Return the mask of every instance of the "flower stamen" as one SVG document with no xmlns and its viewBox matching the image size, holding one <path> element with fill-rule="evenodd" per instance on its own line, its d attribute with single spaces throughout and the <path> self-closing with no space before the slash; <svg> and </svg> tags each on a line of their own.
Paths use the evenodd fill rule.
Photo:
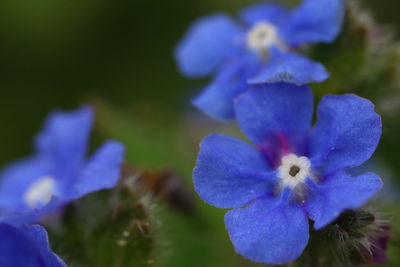
<svg viewBox="0 0 400 267">
<path fill-rule="evenodd" d="M 281 40 L 278 35 L 277 28 L 272 24 L 264 21 L 256 24 L 252 27 L 248 33 L 247 38 L 247 44 L 248 48 L 258 53 L 263 57 L 268 56 L 268 51 L 271 46 L 275 46 L 280 49 L 284 50 L 286 49 L 284 44 Z"/>
<path fill-rule="evenodd" d="M 54 194 L 56 181 L 55 180 L 52 176 L 43 176 L 43 177 L 39 179 L 35 182 L 26 190 L 24 195 L 23 197 L 25 202 L 29 207 L 34 208 L 45 205 L 49 202 L 50 202 L 52 195 Z"/>
<path fill-rule="evenodd" d="M 299 174 L 300 168 L 297 166 L 292 166 L 290 169 L 289 174 L 294 177 L 297 175 L 298 172 Z"/>
<path fill-rule="evenodd" d="M 288 186 L 292 188 L 296 187 L 300 183 L 304 183 L 307 178 L 311 176 L 311 172 L 310 170 L 311 164 L 308 158 L 303 156 L 299 157 L 294 154 L 290 154 L 282 157 L 282 161 L 281 165 L 278 170 L 280 171 L 278 175 L 281 180 L 282 186 Z"/>
</svg>

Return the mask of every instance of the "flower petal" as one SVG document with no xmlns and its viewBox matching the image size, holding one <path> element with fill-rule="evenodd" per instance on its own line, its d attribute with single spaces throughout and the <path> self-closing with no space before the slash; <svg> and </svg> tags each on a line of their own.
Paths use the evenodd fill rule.
<svg viewBox="0 0 400 267">
<path fill-rule="evenodd" d="M 240 127 L 247 137 L 256 144 L 263 150 L 274 167 L 278 164 L 277 159 L 281 159 L 282 153 L 295 153 L 298 155 L 304 155 L 304 142 L 309 130 L 311 124 L 313 107 L 313 96 L 311 90 L 306 86 L 299 87 L 294 85 L 282 83 L 278 83 L 259 86 L 249 91 L 244 93 L 237 98 L 235 105 L 236 118 Z"/>
<path fill-rule="evenodd" d="M 255 3 L 245 8 L 240 12 L 239 16 L 241 21 L 250 27 L 255 24 L 262 21 L 271 23 L 278 26 L 282 24 L 287 18 L 289 13 L 288 8 L 281 4 L 272 2 L 263 2 L 259 3 Z"/>
<path fill-rule="evenodd" d="M 273 49 L 271 55 L 270 61 L 256 76 L 249 79 L 249 83 L 254 84 L 272 83 L 283 82 L 294 84 L 300 86 L 306 84 L 322 82 L 330 76 L 321 64 L 312 61 L 305 57 L 292 53 L 282 53 L 277 49 Z"/>
<path fill-rule="evenodd" d="M 40 267 L 45 266 L 62 267 L 67 265 L 55 254 L 50 250 L 47 233 L 44 228 L 38 225 L 30 226 L 25 226 L 18 228 L 7 224 L 1 223 L 0 226 L 0 266 L 18 267 L 23 266 Z"/>
<path fill-rule="evenodd" d="M 57 177 L 64 176 L 82 162 L 88 146 L 88 142 L 93 120 L 93 110 L 89 107 L 83 107 L 71 112 L 57 111 L 52 113 L 47 119 L 43 129 L 36 138 L 35 143 L 36 149 L 39 154 L 55 161 L 58 165 L 60 170 L 56 175 Z"/>
<path fill-rule="evenodd" d="M 345 16 L 346 0 L 303 0 L 303 3 L 296 9 L 292 13 L 283 32 L 284 38 L 288 45 L 295 46 L 307 43 L 325 42 L 328 43 L 334 40 L 341 30 Z"/>
<path fill-rule="evenodd" d="M 27 211 L 21 212 L 6 212 L 0 216 L 0 223 L 7 223 L 16 226 L 21 226 L 27 224 L 31 224 L 40 222 L 44 218 L 49 214 L 53 214 L 59 211 L 63 207 L 63 203 L 61 199 L 55 196 L 53 196 L 48 204 L 40 208 L 31 209 Z"/>
<path fill-rule="evenodd" d="M 263 195 L 271 191 L 271 185 L 274 181 L 276 176 L 271 170 L 261 152 L 244 142 L 238 139 L 222 135 L 211 135 L 203 140 L 200 146 L 201 149 L 199 153 L 193 175 L 194 186 L 197 192 L 203 200 L 217 207 L 224 208 L 242 207 L 254 199 Z"/>
<path fill-rule="evenodd" d="M 32 226 L 24 226 L 21 228 L 22 230 L 31 242 L 31 243 L 35 245 L 42 258 L 46 262 L 46 266 L 50 266 L 55 267 L 60 266 L 67 266 L 56 254 L 52 252 L 49 243 L 48 235 L 45 229 L 37 224 Z"/>
<path fill-rule="evenodd" d="M 228 212 L 225 216 L 225 223 L 231 239 L 236 251 L 243 256 L 251 260 L 268 264 L 283 264 L 299 257 L 306 246 L 309 238 L 309 231 L 308 220 L 305 213 L 299 205 L 284 198 L 271 198 L 267 197 L 256 201 L 247 208 L 241 209 L 235 209 Z"/>
<path fill-rule="evenodd" d="M 381 135 L 381 119 L 379 115 L 374 112 L 374 105 L 369 101 L 355 95 L 346 95 L 340 96 L 328 95 L 323 98 L 320 103 L 317 110 L 318 120 L 311 131 L 310 144 L 310 155 L 314 166 L 318 166 L 322 174 L 326 174 L 349 167 L 359 166 L 364 162 L 371 157 L 379 142 Z"/>
<path fill-rule="evenodd" d="M 311 186 L 314 190 L 312 191 L 310 196 L 306 201 L 305 208 L 310 218 L 315 221 L 314 228 L 318 230 L 330 223 L 339 216 L 341 212 L 347 209 L 353 209 L 358 208 L 367 202 L 383 185 L 381 179 L 375 173 L 366 173 L 356 177 L 352 177 L 348 174 L 344 172 L 340 172 L 326 178 L 322 183 Z"/>
<path fill-rule="evenodd" d="M 68 198 L 70 200 L 78 198 L 88 193 L 95 191 L 114 187 L 120 177 L 120 166 L 123 162 L 125 149 L 121 143 L 114 141 L 109 141 L 100 147 L 83 170 L 82 171 L 73 185 L 72 192 L 68 193 L 64 198 Z"/>
<path fill-rule="evenodd" d="M 0 176 L 0 214 L 5 212 L 14 211 L 25 211 L 31 209 L 24 199 L 24 195 L 31 185 L 41 178 L 52 173 L 52 165 L 47 159 L 40 157 L 31 157 L 11 164 L 3 170 Z"/>
<path fill-rule="evenodd" d="M 183 39 L 177 46 L 175 50 L 175 58 L 178 66 L 182 74 L 192 77 L 199 77 L 208 75 L 215 71 L 220 64 L 228 57 L 233 55 L 237 55 L 239 49 L 236 38 L 244 34 L 231 18 L 223 14 L 216 14 L 198 20 L 189 30 Z"/>
<path fill-rule="evenodd" d="M 193 105 L 206 114 L 216 119 L 228 121 L 234 119 L 234 114 L 233 101 L 238 95 L 249 88 L 247 81 L 247 78 L 254 73 L 259 66 L 257 59 L 251 55 L 250 56 L 226 63 L 224 66 L 211 83 L 211 84 L 207 86 L 203 92 L 193 100 Z"/>
</svg>

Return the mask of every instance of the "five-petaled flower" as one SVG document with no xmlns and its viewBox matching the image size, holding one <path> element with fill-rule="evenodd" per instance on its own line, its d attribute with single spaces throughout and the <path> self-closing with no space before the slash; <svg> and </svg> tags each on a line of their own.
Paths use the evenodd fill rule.
<svg viewBox="0 0 400 267">
<path fill-rule="evenodd" d="M 191 27 L 186 35 L 176 48 L 175 56 L 180 72 L 189 77 L 201 77 L 215 73 L 214 79 L 199 96 L 192 101 L 195 106 L 212 117 L 223 120 L 234 119 L 233 99 L 249 88 L 248 83 L 254 84 L 284 82 L 300 85 L 316 82 L 320 82 L 328 78 L 328 74 L 322 65 L 311 61 L 307 58 L 295 53 L 296 49 L 303 44 L 320 42 L 332 42 L 338 34 L 342 26 L 345 10 L 345 0 L 305 0 L 298 8 L 291 10 L 279 4 L 273 3 L 259 3 L 248 7 L 241 11 L 240 16 L 241 24 L 236 24 L 229 16 L 222 14 L 212 15 L 199 20 Z"/>
<path fill-rule="evenodd" d="M 11 267 L 21 267 L 25 266 L 36 267 L 66 267 L 67 265 L 55 254 L 51 250 L 49 244 L 47 233 L 44 228 L 38 225 L 28 226 L 29 225 L 18 226 L 14 226 L 4 223 L 0 223 L 0 266 Z"/>
<path fill-rule="evenodd" d="M 309 218 L 313 221 L 314 229 L 320 229 L 335 219 L 343 210 L 360 207 L 382 187 L 382 180 L 374 173 L 366 173 L 352 178 L 345 170 L 360 165 L 368 159 L 377 147 L 381 134 L 381 120 L 379 115 L 375 113 L 373 104 L 367 100 L 351 94 L 339 96 L 329 95 L 323 97 L 318 107 L 316 123 L 311 127 L 313 115 L 313 94 L 307 86 L 299 86 L 283 83 L 267 85 L 261 85 L 239 96 L 235 102 L 236 118 L 241 129 L 256 146 L 250 145 L 238 139 L 222 135 L 211 135 L 203 140 L 193 175 L 195 189 L 206 202 L 220 208 L 234 208 L 225 215 L 225 224 L 236 251 L 248 259 L 269 264 L 280 264 L 296 259 L 307 245 L 309 236 Z"/>
<path fill-rule="evenodd" d="M 56 111 L 49 116 L 42 130 L 35 139 L 35 154 L 25 159 L 12 164 L 5 169 L 0 175 L 0 215 L 7 215 L 22 211 L 25 215 L 14 218 L 22 220 L 36 217 L 33 215 L 43 215 L 56 209 L 59 205 L 81 197 L 90 192 L 113 187 L 119 179 L 120 173 L 120 168 L 124 155 L 124 148 L 121 143 L 114 141 L 109 141 L 102 145 L 88 161 L 85 160 L 91 130 L 93 122 L 93 110 L 89 107 L 84 107 L 71 112 Z M 9 216 L 2 216 L 0 221 L 14 220 Z"/>
</svg>

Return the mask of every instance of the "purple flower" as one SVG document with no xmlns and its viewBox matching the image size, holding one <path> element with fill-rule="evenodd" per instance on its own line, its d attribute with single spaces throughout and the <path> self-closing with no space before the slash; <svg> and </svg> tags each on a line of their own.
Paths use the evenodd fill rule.
<svg viewBox="0 0 400 267">
<path fill-rule="evenodd" d="M 81 197 L 88 193 L 102 189 L 113 187 L 119 179 L 120 173 L 120 165 L 123 161 L 124 149 L 123 145 L 115 141 L 108 141 L 99 148 L 89 160 L 85 159 L 89 141 L 89 137 L 93 122 L 93 110 L 87 106 L 71 112 L 56 111 L 49 116 L 42 130 L 35 139 L 35 154 L 25 159 L 16 162 L 5 168 L 0 175 L 0 215 L 21 212 L 26 213 L 21 217 L 16 216 L 21 219 L 28 218 L 33 218 L 38 215 L 53 211 L 62 204 Z M 9 221 L 4 216 L 0 221 Z M 52 203 L 48 202 L 53 199 Z"/>
<path fill-rule="evenodd" d="M 388 263 L 388 259 L 386 254 L 387 252 L 388 245 L 390 238 L 390 234 L 391 230 L 389 226 L 385 225 L 380 228 L 382 234 L 372 240 L 372 246 L 371 251 L 365 250 L 366 255 L 370 256 L 370 263 L 372 263 L 376 265 Z"/>
<path fill-rule="evenodd" d="M 27 266 L 32 267 L 66 267 L 67 265 L 55 254 L 50 250 L 47 233 L 44 228 L 38 225 L 28 226 L 27 225 L 18 227 L 13 226 L 4 223 L 0 223 L 0 266 L 9 267 L 23 267 Z"/>
<path fill-rule="evenodd" d="M 295 53 L 296 49 L 301 45 L 320 42 L 328 43 L 333 41 L 341 30 L 345 11 L 345 0 L 304 0 L 300 6 L 292 10 L 282 5 L 275 3 L 257 3 L 242 10 L 239 15 L 240 23 L 236 23 L 228 16 L 224 14 L 211 15 L 195 22 L 183 39 L 177 46 L 175 50 L 175 58 L 181 73 L 189 77 L 200 77 L 215 74 L 214 79 L 197 98 L 193 100 L 194 105 L 207 114 L 218 119 L 229 120 L 234 118 L 233 99 L 249 88 L 248 82 L 254 84 L 284 82 L 300 85 L 316 82 L 320 82 L 328 78 L 328 74 L 322 65 L 311 61 L 307 58 Z"/>
<path fill-rule="evenodd" d="M 236 251 L 248 259 L 269 264 L 282 264 L 295 259 L 300 256 L 308 241 L 309 235 L 309 219 L 314 220 L 314 229 L 320 229 L 337 218 L 343 210 L 360 207 L 382 187 L 382 181 L 376 174 L 368 173 L 352 178 L 345 170 L 351 167 L 359 166 L 371 156 L 377 147 L 381 134 L 381 118 L 374 111 L 374 107 L 372 103 L 355 95 L 327 95 L 321 101 L 317 110 L 317 122 L 311 127 L 313 115 L 313 96 L 311 90 L 306 86 L 299 87 L 291 84 L 278 83 L 258 87 L 239 96 L 235 103 L 235 111 L 239 126 L 254 146 L 238 139 L 222 135 L 211 135 L 202 141 L 193 177 L 196 191 L 206 202 L 220 208 L 232 208 L 225 216 L 225 224 Z"/>
</svg>

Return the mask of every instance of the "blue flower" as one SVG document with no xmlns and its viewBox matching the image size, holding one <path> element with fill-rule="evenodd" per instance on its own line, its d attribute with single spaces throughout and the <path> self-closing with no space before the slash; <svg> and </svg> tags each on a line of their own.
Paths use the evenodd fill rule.
<svg viewBox="0 0 400 267">
<path fill-rule="evenodd" d="M 38 215 L 56 210 L 59 206 L 93 191 L 113 187 L 118 181 L 120 174 L 120 166 L 123 160 L 124 152 L 123 145 L 115 141 L 108 141 L 99 148 L 89 160 L 85 160 L 93 119 L 93 110 L 89 107 L 84 107 L 72 112 L 56 111 L 49 116 L 42 131 L 38 134 L 35 140 L 35 154 L 25 159 L 16 162 L 5 168 L 0 175 L 0 214 L 7 215 L 14 212 L 26 213 L 21 217 L 15 217 L 23 219 L 26 217 L 33 218 Z M 8 221 L 2 217 L 0 221 Z"/>
<path fill-rule="evenodd" d="M 367 100 L 351 94 L 339 96 L 329 95 L 322 98 L 317 110 L 317 122 L 311 127 L 313 115 L 313 96 L 311 90 L 306 86 L 299 87 L 291 84 L 278 83 L 260 86 L 240 95 L 235 102 L 235 111 L 239 126 L 254 146 L 238 139 L 222 135 L 211 135 L 202 141 L 193 176 L 196 192 L 208 203 L 220 208 L 232 208 L 225 216 L 225 224 L 236 251 L 248 259 L 269 264 L 282 264 L 295 259 L 300 256 L 308 241 L 309 235 L 309 218 L 313 221 L 314 228 L 318 230 L 334 220 L 343 210 L 358 208 L 373 196 L 382 186 L 382 180 L 375 174 L 369 172 L 352 178 L 347 169 L 360 165 L 372 155 L 378 144 L 381 134 L 381 117 L 375 113 L 373 104 Z"/>
<path fill-rule="evenodd" d="M 38 225 L 28 226 L 27 225 L 18 227 L 13 226 L 4 223 L 0 223 L 0 266 L 9 267 L 66 267 L 67 265 L 54 253 L 50 250 L 47 233 L 44 228 Z"/>
<path fill-rule="evenodd" d="M 223 14 L 210 15 L 195 22 L 183 39 L 177 46 L 175 50 L 175 58 L 181 73 L 189 77 L 200 77 L 215 74 L 213 80 L 193 102 L 196 107 L 212 117 L 223 120 L 229 120 L 234 118 L 233 99 L 249 88 L 248 83 L 257 84 L 281 82 L 292 83 L 298 85 L 324 81 L 329 76 L 323 66 L 295 53 L 296 49 L 301 45 L 309 43 L 323 42 L 328 43 L 333 41 L 341 29 L 345 12 L 345 0 L 305 0 L 298 8 L 291 10 L 279 4 L 273 3 L 260 3 L 249 6 L 239 13 L 240 24 L 235 23 L 231 18 Z"/>
</svg>

